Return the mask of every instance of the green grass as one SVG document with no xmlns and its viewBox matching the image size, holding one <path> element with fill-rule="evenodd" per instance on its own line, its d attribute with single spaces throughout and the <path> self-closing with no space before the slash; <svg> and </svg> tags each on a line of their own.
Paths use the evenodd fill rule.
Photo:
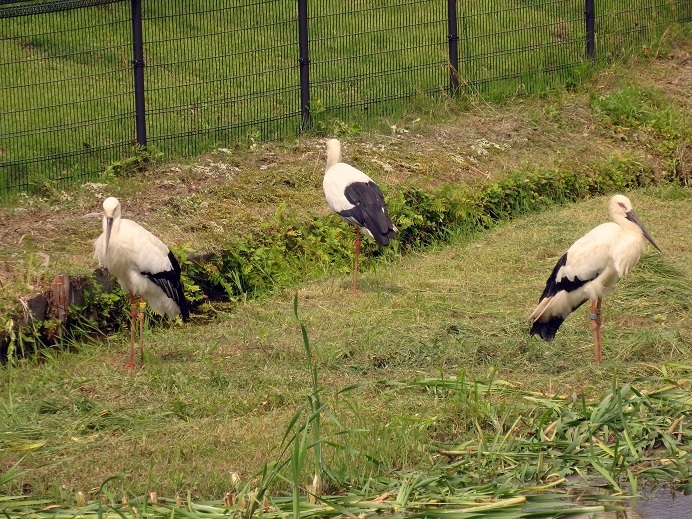
<svg viewBox="0 0 692 519">
<path fill-rule="evenodd" d="M 487 227 L 493 218 L 506 218 L 582 197 L 640 186 L 673 182 L 689 186 L 687 143 L 690 139 L 689 102 L 679 61 L 687 43 L 684 31 L 670 37 L 667 48 L 597 74 L 582 92 L 559 92 L 540 99 L 524 97 L 507 104 L 479 104 L 462 113 L 456 104 L 415 105 L 398 119 L 380 118 L 375 129 L 343 138 L 346 160 L 367 172 L 381 184 L 402 237 L 401 246 L 381 250 L 369 245 L 362 266 L 366 269 L 404 253 Z M 18 300 L 48 287 L 55 273 L 85 276 L 93 270 L 91 246 L 101 227 L 97 221 L 82 216 L 97 210 L 106 194 L 122 198 L 126 213 L 157 233 L 182 259 L 190 290 L 197 285 L 213 289 L 212 297 L 250 297 L 329 273 L 348 272 L 352 261 L 352 229 L 328 212 L 321 190 L 324 147 L 323 139 L 306 136 L 302 139 L 237 147 L 176 163 L 161 163 L 161 155 L 152 153 L 113 165 L 97 184 L 86 184 L 83 189 L 63 191 L 48 185 L 40 197 L 18 197 L 0 209 L 7 231 L 0 236 L 0 313 L 17 320 Z M 217 253 L 216 259 L 199 268 L 186 258 L 194 252 Z"/>
<path fill-rule="evenodd" d="M 147 368 L 139 373 L 121 371 L 128 334 L 117 334 L 103 342 L 67 344 L 62 352 L 48 351 L 3 368 L 0 410 L 3 425 L 0 464 L 7 468 L 19 461 L 20 474 L 5 488 L 9 496 L 28 484 L 33 496 L 70 504 L 77 491 L 92 499 L 100 495 L 99 485 L 112 475 L 123 476 L 107 485 L 114 501 L 155 491 L 161 496 L 216 500 L 233 491 L 230 473 L 237 473 L 247 492 L 266 487 L 271 506 L 290 512 L 295 505 L 279 504 L 299 478 L 301 504 L 315 473 L 315 458 L 309 452 L 293 474 L 286 469 L 267 479 L 273 469 L 296 459 L 292 448 L 306 449 L 322 439 L 324 494 L 356 493 L 364 500 L 392 490 L 392 500 L 381 507 L 427 508 L 440 490 L 416 482 L 408 494 L 406 482 L 445 478 L 450 488 L 474 487 L 478 498 L 531 495 L 530 488 L 555 482 L 551 474 L 586 474 L 590 482 L 625 488 L 634 476 L 684 482 L 689 438 L 689 393 L 682 381 L 689 378 L 689 368 L 675 367 L 692 357 L 691 301 L 689 256 L 692 242 L 684 219 L 668 217 L 690 213 L 689 190 L 666 188 L 629 193 L 637 211 L 665 253 L 647 252 L 638 267 L 604 300 L 604 364 L 592 365 L 592 340 L 585 313 L 579 311 L 569 318 L 550 345 L 528 337 L 527 318 L 556 259 L 572 241 L 606 217 L 604 198 L 528 216 L 453 246 L 407 256 L 362 274 L 358 298 L 349 295 L 349 273 L 297 286 L 298 313 L 310 339 L 308 351 L 294 314 L 294 289 L 239 304 L 231 313 L 220 309 L 212 320 L 147 332 Z M 517 464 L 522 459 L 540 460 L 529 449 L 550 447 L 530 439 L 557 419 L 560 442 L 549 448 L 562 452 L 543 467 Z M 651 457 L 678 460 L 655 471 L 647 464 Z M 319 408 L 325 406 L 318 439 L 312 436 Z M 439 455 L 439 449 L 453 453 L 451 469 Z M 591 431 L 584 425 L 596 421 L 601 425 Z"/>
<path fill-rule="evenodd" d="M 653 481 L 689 482 L 689 386 L 692 333 L 690 326 L 690 236 L 686 219 L 691 201 L 684 144 L 690 132 L 684 117 L 690 107 L 685 89 L 675 89 L 680 52 L 599 73 L 587 93 L 564 93 L 543 99 L 523 98 L 507 106 L 482 105 L 459 117 L 454 109 L 433 123 L 414 113 L 381 122 L 381 131 L 345 139 L 346 158 L 372 175 L 384 186 L 408 247 L 403 255 L 390 248 L 364 262 L 357 299 L 350 296 L 350 228 L 327 214 L 320 189 L 324 142 L 309 138 L 207 155 L 186 163 L 165 165 L 74 192 L 52 190 L 1 209 L 6 228 L 0 236 L 0 273 L 5 305 L 47 283 L 55 272 L 82 273 L 90 269 L 91 243 L 101 230 L 98 221 L 80 217 L 98 208 L 106 192 L 126 200 L 126 211 L 180 250 L 218 251 L 246 240 L 250 259 L 276 235 L 308 229 L 327 235 L 321 260 L 296 273 L 300 258 L 276 271 L 276 282 L 226 302 L 210 301 L 188 326 L 153 324 L 147 334 L 146 369 L 139 373 L 122 372 L 129 334 L 101 331 L 92 343 L 64 337 L 53 347 L 0 369 L 0 487 L 5 512 L 51 515 L 131 514 L 122 501 L 156 516 L 220 514 L 226 506 L 237 515 L 312 515 L 375 513 L 437 515 L 444 500 L 461 519 L 469 506 L 494 504 L 497 517 L 514 517 L 540 505 L 554 517 L 582 473 L 591 485 L 627 492 Z M 661 186 L 625 191 L 664 252 L 647 250 L 640 263 L 604 300 L 604 364 L 594 367 L 591 334 L 584 311 L 569 317 L 551 345 L 529 338 L 527 319 L 556 260 L 573 241 L 605 218 L 605 197 L 590 195 L 657 181 Z M 471 191 L 490 214 L 519 216 L 482 233 L 454 231 L 446 220 Z M 553 204 L 577 193 L 587 201 L 560 207 Z M 590 511 L 620 504 L 600 496 Z M 643 124 L 622 126 L 619 116 L 635 117 Z M 400 201 L 413 193 L 422 204 L 403 206 Z M 572 183 L 560 199 L 558 178 Z M 323 499 L 315 505 L 307 502 L 308 491 Z M 248 242 L 247 233 L 265 237 L 265 242 Z M 164 497 L 152 505 L 150 491 Z M 293 312 L 297 291 L 299 324 Z"/>
<path fill-rule="evenodd" d="M 128 3 L 124 2 L 79 10 L 8 19 L 0 21 L 0 106 L 10 107 L 1 119 L 0 134 L 7 136 L 0 150 L 4 165 L 0 186 L 4 191 L 27 181 L 32 190 L 42 190 L 46 181 L 92 178 L 109 164 L 131 154 L 134 131 Z M 257 4 L 227 6 L 214 0 L 197 1 L 190 13 L 179 2 L 144 2 L 148 133 L 151 144 L 171 156 L 190 156 L 222 145 L 288 137 L 297 134 L 300 114 L 295 3 L 277 1 L 261 7 Z M 311 78 L 316 130 L 349 133 L 373 116 L 407 110 L 398 99 L 411 101 L 448 88 L 446 3 L 429 0 L 425 2 L 381 2 L 354 12 L 327 1 L 311 5 Z M 539 93 L 579 85 L 590 72 L 583 64 L 583 23 L 580 8 L 547 3 L 511 2 L 505 11 L 496 12 L 492 1 L 459 4 L 460 83 L 465 93 L 499 100 L 530 92 Z M 641 9 L 630 8 L 620 17 L 605 14 L 617 10 L 618 2 L 611 0 L 598 7 L 603 16 L 603 31 L 618 34 L 618 43 L 607 42 L 606 51 L 628 49 L 632 43 L 656 41 L 665 28 L 679 16 L 677 3 L 653 9 L 643 0 Z M 639 35 L 616 23 L 636 24 L 645 18 L 647 30 Z M 45 165 L 22 162 L 37 157 L 45 157 Z M 271 9 L 271 23 L 265 23 L 264 9 Z M 55 130 L 67 123 L 69 128 L 56 135 Z M 527 23 L 536 25 L 536 30 L 524 30 Z"/>
</svg>

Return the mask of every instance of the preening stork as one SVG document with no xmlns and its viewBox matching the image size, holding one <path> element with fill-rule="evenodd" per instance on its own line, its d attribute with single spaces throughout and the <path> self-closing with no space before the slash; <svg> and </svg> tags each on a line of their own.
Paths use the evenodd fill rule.
<svg viewBox="0 0 692 519">
<path fill-rule="evenodd" d="M 186 321 L 189 316 L 189 307 L 184 295 L 180 267 L 174 255 L 162 241 L 140 225 L 131 220 L 122 218 L 120 201 L 113 197 L 108 197 L 103 203 L 103 232 L 94 243 L 95 257 L 112 275 L 116 277 L 123 290 L 129 294 L 131 305 L 131 337 L 128 363 L 124 367 L 135 367 L 134 350 L 135 322 L 139 316 L 139 336 L 141 356 L 141 363 L 143 366 L 143 323 L 146 300 L 153 310 L 172 319 L 179 315 Z"/>
<path fill-rule="evenodd" d="M 383 194 L 380 188 L 369 176 L 357 169 L 341 161 L 341 145 L 338 139 L 330 139 L 327 143 L 327 158 L 325 174 L 323 181 L 323 190 L 330 209 L 356 228 L 353 293 L 356 294 L 358 262 L 358 258 L 361 244 L 360 235 L 361 229 L 368 235 L 374 238 L 379 245 L 384 246 L 388 245 L 391 239 L 397 239 L 397 231 L 388 214 Z"/>
<path fill-rule="evenodd" d="M 661 250 L 633 210 L 630 200 L 622 195 L 615 195 L 609 200 L 608 211 L 612 221 L 598 226 L 574 243 L 558 261 L 547 281 L 538 305 L 529 318 L 532 323 L 530 332 L 531 336 L 537 334 L 547 342 L 552 341 L 557 331 L 567 316 L 588 300 L 591 301 L 590 324 L 593 333 L 596 363 L 601 362 L 601 320 L 600 316 L 602 297 L 609 292 L 619 279 L 625 276 L 638 262 L 648 240 L 656 249 Z"/>
</svg>

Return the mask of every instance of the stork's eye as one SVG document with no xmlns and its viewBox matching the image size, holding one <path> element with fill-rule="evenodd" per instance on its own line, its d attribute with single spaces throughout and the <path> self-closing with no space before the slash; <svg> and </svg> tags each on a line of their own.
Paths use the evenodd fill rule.
<svg viewBox="0 0 692 519">
<path fill-rule="evenodd" d="M 618 204 L 621 208 L 625 209 L 625 205 L 622 203 L 618 202 Z"/>
</svg>

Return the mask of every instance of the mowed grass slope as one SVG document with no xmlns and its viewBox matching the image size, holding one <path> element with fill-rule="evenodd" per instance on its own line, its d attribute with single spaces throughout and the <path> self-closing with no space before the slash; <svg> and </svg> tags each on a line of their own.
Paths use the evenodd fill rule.
<svg viewBox="0 0 692 519">
<path fill-rule="evenodd" d="M 685 187 L 663 187 L 626 193 L 665 253 L 648 248 L 639 266 L 604 300 L 604 365 L 594 367 L 591 335 L 584 308 L 568 319 L 551 345 L 529 337 L 527 320 L 557 259 L 574 240 L 607 218 L 604 197 L 522 218 L 461 242 L 404 255 L 388 254 L 364 265 L 358 298 L 351 297 L 348 258 L 327 258 L 323 274 L 309 273 L 300 284 L 278 286 L 255 301 L 213 302 L 187 326 L 159 326 L 147 334 L 145 371 L 122 372 L 129 338 L 127 331 L 89 343 L 69 343 L 0 369 L 0 471 L 18 461 L 21 474 L 0 490 L 3 494 L 41 496 L 63 503 L 73 502 L 78 491 L 97 498 L 100 484 L 115 474 L 123 477 L 106 485 L 110 501 L 147 492 L 218 500 L 235 488 L 233 472 L 255 489 L 254 473 L 279 456 L 277 448 L 295 413 L 313 391 L 299 326 L 293 315 L 294 295 L 312 344 L 321 399 L 350 433 L 336 436 L 337 427 L 324 418 L 323 434 L 331 440 L 350 443 L 350 452 L 325 446 L 325 465 L 331 472 L 326 492 L 339 492 L 384 473 L 405 486 L 408 469 L 428 474 L 441 446 L 483 448 L 478 436 L 494 434 L 500 443 L 510 431 L 530 442 L 532 434 L 548 430 L 540 409 L 528 410 L 522 397 L 488 392 L 466 398 L 466 393 L 420 382 L 424 377 L 505 380 L 524 390 L 597 400 L 612 386 L 633 382 L 638 391 L 667 385 L 690 399 L 684 385 L 691 371 L 669 364 L 665 381 L 637 381 L 634 377 L 661 375 L 664 363 L 691 364 L 689 192 Z M 451 108 L 439 121 L 433 111 L 421 120 L 412 112 L 398 120 L 378 121 L 377 131 L 344 139 L 346 158 L 375 177 L 393 198 L 411 181 L 425 190 L 451 183 L 474 185 L 497 181 L 515 171 L 578 171 L 591 178 L 605 168 L 634 167 L 646 178 L 678 179 L 683 186 L 689 177 L 686 76 L 690 73 L 686 39 L 669 55 L 664 52 L 602 72 L 586 90 L 542 99 L 522 98 L 505 106 L 482 104 L 461 115 Z M 0 234 L 0 273 L 4 300 L 9 302 L 49 283 L 54 272 L 83 273 L 92 268 L 91 244 L 100 231 L 99 221 L 80 217 L 99 208 L 104 196 L 116 195 L 124 201 L 127 213 L 174 245 L 215 251 L 248 232 L 259 234 L 283 212 L 305 221 L 328 214 L 320 188 L 324 159 L 324 139 L 308 138 L 217 152 L 186 163 L 164 165 L 128 178 L 110 178 L 77 191 L 49 191 L 44 197 L 23 199 L 0 211 L 5 227 Z M 644 461 L 631 469 L 637 473 L 653 458 L 673 457 L 679 468 L 668 480 L 684 476 L 690 455 L 674 448 L 658 450 L 663 442 L 643 431 Z M 669 410 L 655 427 L 688 452 L 690 424 L 683 407 Z M 498 483 L 498 471 L 470 466 L 462 484 Z M 494 466 L 533 467 L 544 459 L 501 454 Z M 603 441 L 617 452 L 610 426 L 577 446 Z M 349 240 L 353 230 L 334 216 L 321 221 Z M 649 415 L 632 411 L 631 439 Z M 292 485 L 277 479 L 270 490 L 275 497 Z M 300 478 L 303 488 L 311 482 L 311 456 Z M 533 478 L 537 485 L 555 480 L 542 473 Z M 617 473 L 615 459 L 604 451 L 605 463 Z M 339 394 L 354 383 L 366 385 Z"/>
<path fill-rule="evenodd" d="M 370 119 L 368 129 L 342 138 L 345 160 L 373 176 L 393 205 L 410 186 L 431 191 L 450 184 L 476 187 L 499 181 L 518 172 L 551 176 L 569 172 L 588 179 L 620 172 L 627 178 L 634 171 L 642 183 L 675 180 L 687 186 L 690 176 L 690 99 L 685 87 L 689 81 L 689 31 L 684 27 L 671 30 L 656 51 L 602 71 L 575 92 L 562 91 L 544 98 L 520 97 L 502 104 L 490 104 L 480 96 L 472 106 L 451 102 L 413 104 L 398 117 Z M 92 245 L 101 230 L 100 220 L 83 216 L 101 210 L 102 199 L 113 194 L 122 200 L 125 215 L 152 230 L 175 251 L 206 252 L 232 249 L 249 236 L 286 232 L 285 221 L 293 218 L 302 223 L 320 220 L 329 213 L 321 188 L 325 158 L 324 137 L 307 135 L 293 140 L 221 148 L 193 159 L 153 165 L 145 171 L 134 171 L 121 164 L 117 174 L 104 174 L 97 183 L 87 183 L 79 189 L 63 190 L 48 185 L 39 197 L 20 197 L 0 207 L 0 219 L 4 224 L 0 239 L 0 315 L 13 316 L 19 300 L 48 288 L 55 274 L 89 275 L 95 267 Z M 306 280 L 315 271 L 330 272 L 349 268 L 349 258 L 326 253 L 324 264 L 304 272 Z M 351 252 L 352 231 L 334 215 L 323 220 L 339 242 L 347 243 Z M 392 206 L 395 221 L 405 216 Z M 331 122 L 340 128 L 345 122 L 336 119 Z"/>
<path fill-rule="evenodd" d="M 690 236 L 688 223 L 692 210 L 692 197 L 686 188 L 662 188 L 628 193 L 635 208 L 663 250 L 663 255 L 648 247 L 638 267 L 603 301 L 604 364 L 594 366 L 591 334 L 583 308 L 569 318 L 551 345 L 529 337 L 527 319 L 555 262 L 572 242 L 606 218 L 606 197 L 522 218 L 460 244 L 410 255 L 361 274 L 358 297 L 351 296 L 349 274 L 310 282 L 262 299 L 245 302 L 229 313 L 220 308 L 213 318 L 179 326 L 160 327 L 146 336 L 146 368 L 141 371 L 123 371 L 129 336 L 125 333 L 58 351 L 51 350 L 3 369 L 0 397 L 0 466 L 4 469 L 19 460 L 24 473 L 7 489 L 11 495 L 23 488 L 31 494 L 69 501 L 77 490 L 96 496 L 99 485 L 110 476 L 123 475 L 115 487 L 131 496 L 153 491 L 172 497 L 177 494 L 220 499 L 232 486 L 233 471 L 246 482 L 272 458 L 295 411 L 312 391 L 303 342 L 292 308 L 296 293 L 299 313 L 310 338 L 322 396 L 344 427 L 358 430 L 349 434 L 351 454 L 325 448 L 326 464 L 340 482 L 360 482 L 385 470 L 429 468 L 440 446 L 460 444 L 482 430 L 506 431 L 522 413 L 521 403 L 513 396 L 482 396 L 477 407 L 418 388 L 389 386 L 384 381 L 410 382 L 427 376 L 447 378 L 464 374 L 468 379 L 502 379 L 524 389 L 543 393 L 597 397 L 618 381 L 659 374 L 664 363 L 688 363 L 692 357 Z M 336 391 L 360 382 L 367 385 L 338 396 Z M 367 463 L 364 454 L 381 461 L 380 467 Z"/>
</svg>

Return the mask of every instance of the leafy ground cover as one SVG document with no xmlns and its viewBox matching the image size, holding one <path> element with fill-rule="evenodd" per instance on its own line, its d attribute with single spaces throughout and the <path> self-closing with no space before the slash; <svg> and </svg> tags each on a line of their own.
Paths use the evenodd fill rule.
<svg viewBox="0 0 692 519">
<path fill-rule="evenodd" d="M 529 173 L 549 176 L 567 172 L 586 178 L 611 177 L 641 180 L 641 185 L 678 179 L 685 186 L 690 180 L 690 98 L 686 86 L 690 81 L 689 39 L 683 29 L 669 31 L 670 40 L 664 40 L 651 57 L 635 57 L 627 64 L 604 71 L 574 92 L 563 92 L 543 99 L 519 98 L 502 105 L 485 103 L 479 96 L 474 104 L 420 102 L 397 120 L 378 119 L 356 137 L 343 137 L 346 159 L 374 176 L 395 206 L 410 186 L 427 191 L 450 185 L 472 187 L 497 181 L 511 174 Z M 95 265 L 91 257 L 92 243 L 101 230 L 98 220 L 83 217 L 98 210 L 104 197 L 112 194 L 122 199 L 125 214 L 153 230 L 178 251 L 203 252 L 233 249 L 243 240 L 251 243 L 267 233 L 286 231 L 285 218 L 307 224 L 329 214 L 320 189 L 325 158 L 323 137 L 305 137 L 300 140 L 221 149 L 188 162 L 161 165 L 141 172 L 137 164 L 115 164 L 99 183 L 89 183 L 74 191 L 54 191 L 48 185 L 42 196 L 18 199 L 0 208 L 0 285 L 0 311 L 4 314 L 15 306 L 18 299 L 48 286 L 54 273 L 89 274 Z M 351 235 L 336 217 L 327 217 L 323 223 L 329 230 L 328 245 L 348 252 Z M 329 260 L 306 269 L 306 278 L 333 269 L 343 272 L 349 268 L 351 257 L 330 255 Z M 338 131 L 338 121 L 333 121 L 323 131 Z M 617 188 L 617 182 L 602 186 L 601 192 Z M 393 216 L 406 216 L 402 203 Z"/>
<path fill-rule="evenodd" d="M 293 290 L 241 304 L 229 312 L 219 308 L 211 322 L 161 328 L 147 335 L 147 368 L 135 373 L 121 371 L 128 338 L 124 333 L 62 351 L 45 351 L 41 357 L 4 368 L 2 462 L 26 470 L 7 487 L 10 496 L 21 490 L 62 503 L 101 496 L 100 484 L 116 474 L 123 478 L 106 484 L 112 502 L 154 491 L 174 499 L 235 495 L 237 510 L 248 509 L 251 494 L 267 486 L 267 509 L 293 510 L 291 502 L 279 505 L 292 477 L 289 472 L 294 446 L 314 448 L 315 415 L 323 414 L 320 432 L 324 493 L 363 492 L 358 499 L 367 501 L 393 491 L 374 508 L 427 509 L 440 498 L 423 481 L 430 477 L 445 488 L 474 487 L 473 499 L 518 497 L 577 473 L 617 491 L 638 477 L 683 482 L 689 477 L 689 367 L 680 364 L 692 357 L 689 253 L 692 245 L 684 218 L 670 219 L 670 214 L 690 214 L 690 193 L 675 187 L 631 194 L 634 203 L 666 254 L 649 253 L 605 302 L 605 364 L 593 366 L 591 335 L 584 315 L 573 315 L 551 345 L 528 338 L 526 319 L 554 262 L 571 240 L 603 217 L 605 198 L 523 218 L 466 243 L 404 258 L 362 275 L 360 295 L 350 298 L 348 274 L 312 282 L 296 289 L 300 317 L 310 339 L 312 365 L 308 365 L 299 325 L 293 313 Z M 308 489 L 317 463 L 311 449 L 296 476 L 303 496 Z M 281 473 L 268 481 L 260 470 L 266 462 Z"/>
<path fill-rule="evenodd" d="M 604 302 L 604 364 L 592 365 L 592 341 L 585 315 L 570 316 L 552 344 L 529 339 L 527 318 L 553 265 L 574 239 L 605 219 L 605 196 L 504 222 L 481 234 L 448 236 L 451 246 L 439 242 L 371 262 L 361 277 L 359 297 L 350 297 L 349 256 L 334 268 L 319 265 L 308 277 L 232 304 L 209 301 L 190 326 L 157 326 L 147 334 L 146 370 L 122 372 L 128 335 L 115 333 L 90 342 L 61 341 L 58 347 L 2 367 L 0 385 L 0 463 L 6 514 L 36 513 L 44 516 L 117 514 L 184 515 L 365 515 L 387 511 L 394 515 L 516 516 L 565 513 L 561 498 L 583 478 L 616 494 L 630 492 L 646 481 L 689 482 L 691 307 L 689 152 L 689 95 L 684 86 L 691 69 L 684 41 L 665 53 L 601 74 L 587 90 L 545 100 L 521 99 L 505 106 L 485 105 L 434 123 L 415 116 L 381 123 L 386 130 L 344 140 L 348 159 L 379 178 L 392 200 L 416 177 L 415 187 L 429 192 L 448 183 L 492 184 L 523 171 L 575 169 L 589 175 L 639 172 L 648 188 L 628 191 L 637 211 L 665 253 L 647 252 L 638 266 Z M 98 221 L 79 217 L 97 209 L 105 193 L 129 200 L 130 213 L 180 249 L 218 249 L 249 232 L 263 234 L 269 225 L 282 228 L 277 210 L 306 222 L 327 213 L 319 192 L 324 160 L 321 138 L 270 144 L 250 150 L 222 150 L 188 164 L 164 165 L 131 178 L 112 178 L 76 192 L 49 192 L 2 209 L 1 282 L 12 300 L 43 284 L 53 271 L 87 272 L 92 239 L 100 232 Z M 347 244 L 351 230 L 332 220 Z M 140 190 L 144 180 L 157 189 Z"/>
</svg>

